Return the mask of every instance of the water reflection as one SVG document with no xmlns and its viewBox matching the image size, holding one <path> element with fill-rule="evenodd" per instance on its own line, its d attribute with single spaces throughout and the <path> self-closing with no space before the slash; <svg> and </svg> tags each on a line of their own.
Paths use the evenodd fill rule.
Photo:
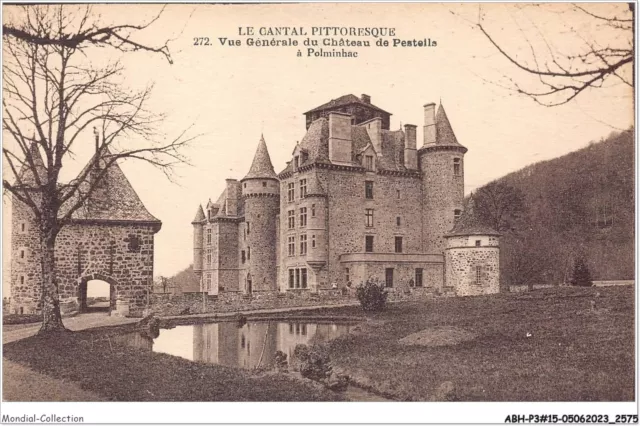
<svg viewBox="0 0 640 426">
<path fill-rule="evenodd" d="M 161 329 L 160 334 L 153 342 L 151 349 L 155 352 L 161 352 L 195 361 L 219 364 L 236 367 L 250 368 L 273 364 L 276 351 L 283 351 L 290 359 L 297 344 L 310 344 L 324 342 L 349 332 L 351 326 L 346 324 L 285 322 L 248 322 L 241 326 L 234 322 L 215 323 L 181 326 L 170 329 Z"/>
</svg>

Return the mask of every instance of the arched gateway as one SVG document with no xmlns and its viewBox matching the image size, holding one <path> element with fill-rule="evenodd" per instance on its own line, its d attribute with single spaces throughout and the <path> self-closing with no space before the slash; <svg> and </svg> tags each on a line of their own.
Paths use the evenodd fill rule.
<svg viewBox="0 0 640 426">
<path fill-rule="evenodd" d="M 149 213 L 118 165 L 113 164 L 88 199 L 74 214 L 69 224 L 64 226 L 57 237 L 55 249 L 55 260 L 61 309 L 65 311 L 87 310 L 87 288 L 91 280 L 100 280 L 109 283 L 109 307 L 112 311 L 116 304 L 127 307 L 130 315 L 137 316 L 141 315 L 152 287 L 153 278 L 154 236 L 160 229 L 162 223 Z M 40 310 L 41 284 L 40 252 L 37 225 L 29 209 L 14 197 L 12 209 L 11 312 L 35 313 Z M 43 163 L 36 147 L 33 161 Z M 102 173 L 103 162 L 99 162 L 96 171 Z M 89 173 L 87 179 L 93 179 L 100 174 Z M 64 214 L 66 210 L 63 204 L 60 214 Z M 30 169 L 25 169 L 24 174 L 30 173 Z M 94 164 L 93 158 L 88 164 Z M 105 155 L 111 154 L 106 150 Z"/>
</svg>

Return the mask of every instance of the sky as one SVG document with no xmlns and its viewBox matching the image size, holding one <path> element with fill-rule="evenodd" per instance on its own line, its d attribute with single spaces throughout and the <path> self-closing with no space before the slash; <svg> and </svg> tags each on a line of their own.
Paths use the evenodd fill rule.
<svg viewBox="0 0 640 426">
<path fill-rule="evenodd" d="M 159 170 L 136 161 L 123 162 L 122 168 L 148 210 L 164 223 L 155 240 L 155 275 L 171 276 L 192 263 L 192 220 L 199 205 L 216 199 L 224 188 L 226 178 L 240 179 L 247 173 L 260 137 L 264 135 L 276 172 L 284 168 L 296 144 L 305 134 L 304 112 L 339 96 L 369 94 L 374 105 L 392 113 L 391 129 L 399 129 L 402 123 L 418 125 L 418 146 L 422 142 L 423 105 L 430 102 L 443 103 L 459 142 L 469 149 L 465 159 L 465 193 L 527 165 L 575 151 L 633 123 L 633 91 L 615 77 L 602 88 L 588 90 L 566 105 L 549 108 L 509 89 L 512 79 L 527 88 L 538 88 L 536 81 L 507 61 L 475 26 L 480 15 L 490 34 L 519 59 L 531 62 L 532 47 L 541 63 L 549 49 L 568 54 L 584 51 L 587 42 L 596 41 L 601 45 L 625 45 L 626 37 L 594 25 L 595 19 L 566 5 L 478 4 L 319 4 L 207 5 L 168 5 L 150 28 L 139 34 L 138 40 L 158 45 L 168 40 L 174 63 L 170 65 L 162 56 L 139 52 L 122 55 L 102 48 L 89 51 L 85 60 L 97 66 L 119 58 L 126 67 L 120 83 L 135 90 L 153 83 L 153 93 L 147 108 L 167 115 L 157 129 L 171 139 L 186 129 L 189 136 L 198 136 L 184 152 L 191 164 L 177 167 L 174 182 L 169 182 Z M 396 36 L 382 39 L 425 40 L 437 41 L 437 47 L 368 47 L 344 49 L 358 52 L 358 58 L 328 58 L 306 57 L 306 47 L 248 47 L 246 36 L 238 36 L 239 27 L 302 27 L 325 27 L 394 27 Z M 160 12 L 160 5 L 111 4 L 94 6 L 95 17 L 102 22 L 135 23 L 145 22 Z M 93 138 L 89 130 L 75 157 L 65 164 L 62 179 L 71 179 L 92 156 Z M 627 5 L 583 3 L 593 13 L 621 16 Z M 9 202 L 5 196 L 3 202 L 4 248 L 8 245 L 7 230 L 10 225 Z M 221 46 L 219 37 L 243 41 L 240 47 Z M 194 45 L 195 37 L 209 37 L 209 46 Z M 119 142 L 131 146 L 145 142 L 133 139 Z M 4 250 L 3 265 L 9 266 L 8 251 Z M 343 37 L 351 39 L 377 41 L 371 37 Z M 8 280 L 3 280 L 3 294 L 7 295 Z M 301 44 L 306 37 L 291 37 Z M 622 74 L 630 75 L 630 66 Z"/>
</svg>

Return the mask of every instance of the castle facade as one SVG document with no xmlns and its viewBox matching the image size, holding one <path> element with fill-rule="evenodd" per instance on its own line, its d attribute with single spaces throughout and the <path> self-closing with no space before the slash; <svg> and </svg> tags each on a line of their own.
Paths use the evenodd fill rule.
<svg viewBox="0 0 640 426">
<path fill-rule="evenodd" d="M 238 292 L 248 296 L 260 292 L 300 292 L 347 291 L 371 278 L 383 283 L 389 290 L 421 294 L 429 292 L 471 295 L 499 292 L 499 234 L 480 223 L 473 212 L 473 200 L 464 205 L 464 156 L 468 149 L 458 142 L 443 106 L 432 103 L 424 105 L 423 142 L 417 147 L 417 126 L 409 124 L 398 130 L 390 130 L 390 113 L 372 104 L 369 96 L 346 95 L 306 112 L 306 134 L 293 149 L 291 159 L 280 173 L 275 173 L 264 138 L 260 140 L 249 172 L 240 180 L 226 179 L 226 188 L 216 201 L 199 207 L 192 223 L 194 231 L 194 271 L 200 280 L 200 290 L 215 295 L 227 292 Z"/>
</svg>

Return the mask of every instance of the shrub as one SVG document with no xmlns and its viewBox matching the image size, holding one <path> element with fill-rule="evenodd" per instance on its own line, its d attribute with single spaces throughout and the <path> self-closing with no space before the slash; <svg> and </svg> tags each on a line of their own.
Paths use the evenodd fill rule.
<svg viewBox="0 0 640 426">
<path fill-rule="evenodd" d="M 384 309 L 388 294 L 383 285 L 372 279 L 368 279 L 367 282 L 356 287 L 356 295 L 364 311 L 379 311 Z"/>
<path fill-rule="evenodd" d="M 329 364 L 329 355 L 324 347 L 315 345 L 310 347 L 303 344 L 299 344 L 295 347 L 292 359 L 294 363 L 294 369 L 299 371 L 303 378 L 304 377 L 316 381 L 320 381 L 329 377 L 331 373 L 331 368 Z"/>
<path fill-rule="evenodd" d="M 588 287 L 593 286 L 592 278 L 589 270 L 587 266 L 585 261 L 584 256 L 580 256 L 575 259 L 572 277 L 570 282 L 574 286 Z"/>
</svg>

